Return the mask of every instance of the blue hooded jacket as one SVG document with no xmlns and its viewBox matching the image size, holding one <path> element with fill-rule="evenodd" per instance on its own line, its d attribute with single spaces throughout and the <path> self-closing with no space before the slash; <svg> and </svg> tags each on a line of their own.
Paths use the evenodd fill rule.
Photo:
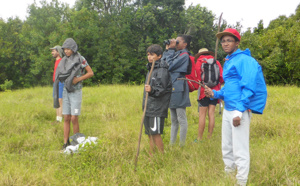
<svg viewBox="0 0 300 186">
<path fill-rule="evenodd" d="M 249 49 L 243 51 L 239 49 L 233 53 L 225 58 L 226 61 L 223 68 L 223 77 L 225 84 L 223 88 L 219 91 L 213 90 L 214 94 L 214 98 L 219 99 L 223 99 L 225 103 L 225 109 L 229 111 L 237 110 L 243 112 L 248 109 L 257 114 L 262 114 L 265 107 L 267 96 L 267 91 L 265 82 L 261 67 L 255 59 L 251 57 L 251 53 Z"/>
</svg>

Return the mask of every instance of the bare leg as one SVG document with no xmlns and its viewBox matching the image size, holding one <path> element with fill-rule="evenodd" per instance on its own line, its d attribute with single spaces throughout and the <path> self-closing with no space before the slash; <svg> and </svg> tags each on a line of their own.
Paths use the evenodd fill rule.
<svg viewBox="0 0 300 186">
<path fill-rule="evenodd" d="M 157 135 L 152 135 L 153 139 L 154 142 L 156 146 L 161 153 L 164 153 L 164 147 L 162 139 L 160 134 L 155 134 Z"/>
<path fill-rule="evenodd" d="M 150 151 L 150 156 L 152 156 L 152 154 L 154 151 L 155 145 L 161 153 L 164 153 L 164 147 L 162 139 L 160 134 L 156 134 L 154 135 L 149 135 Z"/>
<path fill-rule="evenodd" d="M 78 116 L 76 115 L 72 115 L 71 118 L 73 126 L 73 133 L 75 134 L 79 132 L 79 127 Z"/>
<path fill-rule="evenodd" d="M 205 127 L 206 115 L 208 107 L 199 107 L 199 122 L 198 135 L 197 140 L 202 140 L 203 136 L 203 134 Z"/>
<path fill-rule="evenodd" d="M 57 110 L 57 116 L 62 117 L 62 98 L 59 98 L 59 102 L 60 106 Z"/>
<path fill-rule="evenodd" d="M 149 139 L 150 150 L 149 153 L 150 156 L 153 156 L 154 150 L 154 143 L 153 136 L 152 135 L 148 135 Z"/>
<path fill-rule="evenodd" d="M 212 136 L 212 135 L 215 123 L 215 114 L 214 116 L 215 109 L 215 105 L 209 105 L 208 110 L 209 123 L 208 128 L 208 134 L 209 132 L 208 136 L 209 140 Z"/>
<path fill-rule="evenodd" d="M 66 144 L 68 140 L 70 131 L 70 125 L 71 119 L 71 115 L 64 115 L 64 144 Z"/>
</svg>

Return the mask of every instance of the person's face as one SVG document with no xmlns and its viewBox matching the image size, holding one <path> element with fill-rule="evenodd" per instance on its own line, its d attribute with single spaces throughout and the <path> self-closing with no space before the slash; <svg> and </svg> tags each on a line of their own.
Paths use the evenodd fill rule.
<svg viewBox="0 0 300 186">
<path fill-rule="evenodd" d="M 235 38 L 232 36 L 223 36 L 221 40 L 221 44 L 224 51 L 225 52 L 229 55 L 230 55 L 238 49 L 239 41 L 235 41 Z"/>
<path fill-rule="evenodd" d="M 155 61 L 159 60 L 162 56 L 162 55 L 157 56 L 157 54 L 153 53 L 148 53 L 150 52 L 147 53 L 148 59 L 148 60 L 151 64 L 154 60 Z"/>
<path fill-rule="evenodd" d="M 175 39 L 179 42 L 176 46 L 176 50 L 181 50 L 186 48 L 187 44 L 188 43 L 185 43 L 184 39 L 182 37 L 178 37 Z"/>
<path fill-rule="evenodd" d="M 52 53 L 53 58 L 57 58 L 59 55 L 58 51 L 56 49 L 52 49 L 51 55 Z"/>
<path fill-rule="evenodd" d="M 64 49 L 64 53 L 67 54 L 65 55 L 69 57 L 70 56 L 74 53 L 73 52 L 71 49 L 65 48 Z"/>
</svg>

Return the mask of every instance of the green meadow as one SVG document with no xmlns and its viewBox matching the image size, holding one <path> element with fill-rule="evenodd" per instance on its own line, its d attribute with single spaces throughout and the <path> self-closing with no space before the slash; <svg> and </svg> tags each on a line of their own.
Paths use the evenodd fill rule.
<svg viewBox="0 0 300 186">
<path fill-rule="evenodd" d="M 235 185 L 235 179 L 225 176 L 221 150 L 221 117 L 216 109 L 216 123 L 212 139 L 197 143 L 193 142 L 197 135 L 198 123 L 198 115 L 196 98 L 197 92 L 190 93 L 192 107 L 187 108 L 188 121 L 189 125 L 186 146 L 181 148 L 178 143 L 174 146 L 169 146 L 170 128 L 170 117 L 166 120 L 163 138 L 165 146 L 165 154 L 155 153 L 151 159 L 148 154 L 149 146 L 148 137 L 143 133 L 141 142 L 139 159 L 136 172 L 134 169 L 134 162 L 136 154 L 142 114 L 142 102 L 143 86 L 129 85 L 101 85 L 97 87 L 83 87 L 83 95 L 82 112 L 79 118 L 80 132 L 88 136 L 98 137 L 98 144 L 89 146 L 76 154 L 68 155 L 60 153 L 63 142 L 63 123 L 54 125 L 50 124 L 55 120 L 55 111 L 52 98 L 52 87 L 39 87 L 0 93 L 0 185 Z M 253 115 L 250 130 L 250 142 L 251 164 L 248 185 L 300 185 L 300 89 L 292 86 L 285 87 L 269 86 L 267 104 L 263 115 Z M 207 136 L 207 126 L 204 135 Z"/>
</svg>

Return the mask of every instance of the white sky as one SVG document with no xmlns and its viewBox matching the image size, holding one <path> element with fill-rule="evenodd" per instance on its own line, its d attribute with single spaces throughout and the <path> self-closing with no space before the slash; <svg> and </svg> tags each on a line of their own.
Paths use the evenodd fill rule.
<svg viewBox="0 0 300 186">
<path fill-rule="evenodd" d="M 296 8 L 300 4 L 300 0 L 283 0 L 285 1 L 277 0 L 186 0 L 186 6 L 190 5 L 192 2 L 194 6 L 199 4 L 203 7 L 207 7 L 207 9 L 212 11 L 218 18 L 223 11 L 222 18 L 226 20 L 228 24 L 234 25 L 239 21 L 243 27 L 242 32 L 246 31 L 249 26 L 251 29 L 257 26 L 260 20 L 263 20 L 264 25 L 265 29 L 271 21 L 277 18 L 281 15 L 284 15 L 288 17 L 292 14 L 295 14 Z"/>
<path fill-rule="evenodd" d="M 214 13 L 218 18 L 223 11 L 223 18 L 228 22 L 226 23 L 235 25 L 237 21 L 241 22 L 243 27 L 242 31 L 246 31 L 247 27 L 257 27 L 258 22 L 262 19 L 264 23 L 264 27 L 268 26 L 271 20 L 277 19 L 280 15 L 284 15 L 288 17 L 292 14 L 295 14 L 296 7 L 300 4 L 300 0 L 285 0 L 283 1 L 275 0 L 224 0 L 186 0 L 186 7 L 192 3 L 194 5 L 199 4 L 206 7 Z M 25 20 L 28 15 L 27 10 L 28 5 L 34 3 L 34 0 L 0 0 L 0 16 L 5 20 L 10 17 L 14 17 L 18 16 L 20 19 Z M 72 8 L 75 3 L 75 0 L 58 0 L 61 2 L 68 3 Z M 36 0 L 38 6 L 40 0 Z M 46 0 L 49 2 L 52 0 Z"/>
</svg>

